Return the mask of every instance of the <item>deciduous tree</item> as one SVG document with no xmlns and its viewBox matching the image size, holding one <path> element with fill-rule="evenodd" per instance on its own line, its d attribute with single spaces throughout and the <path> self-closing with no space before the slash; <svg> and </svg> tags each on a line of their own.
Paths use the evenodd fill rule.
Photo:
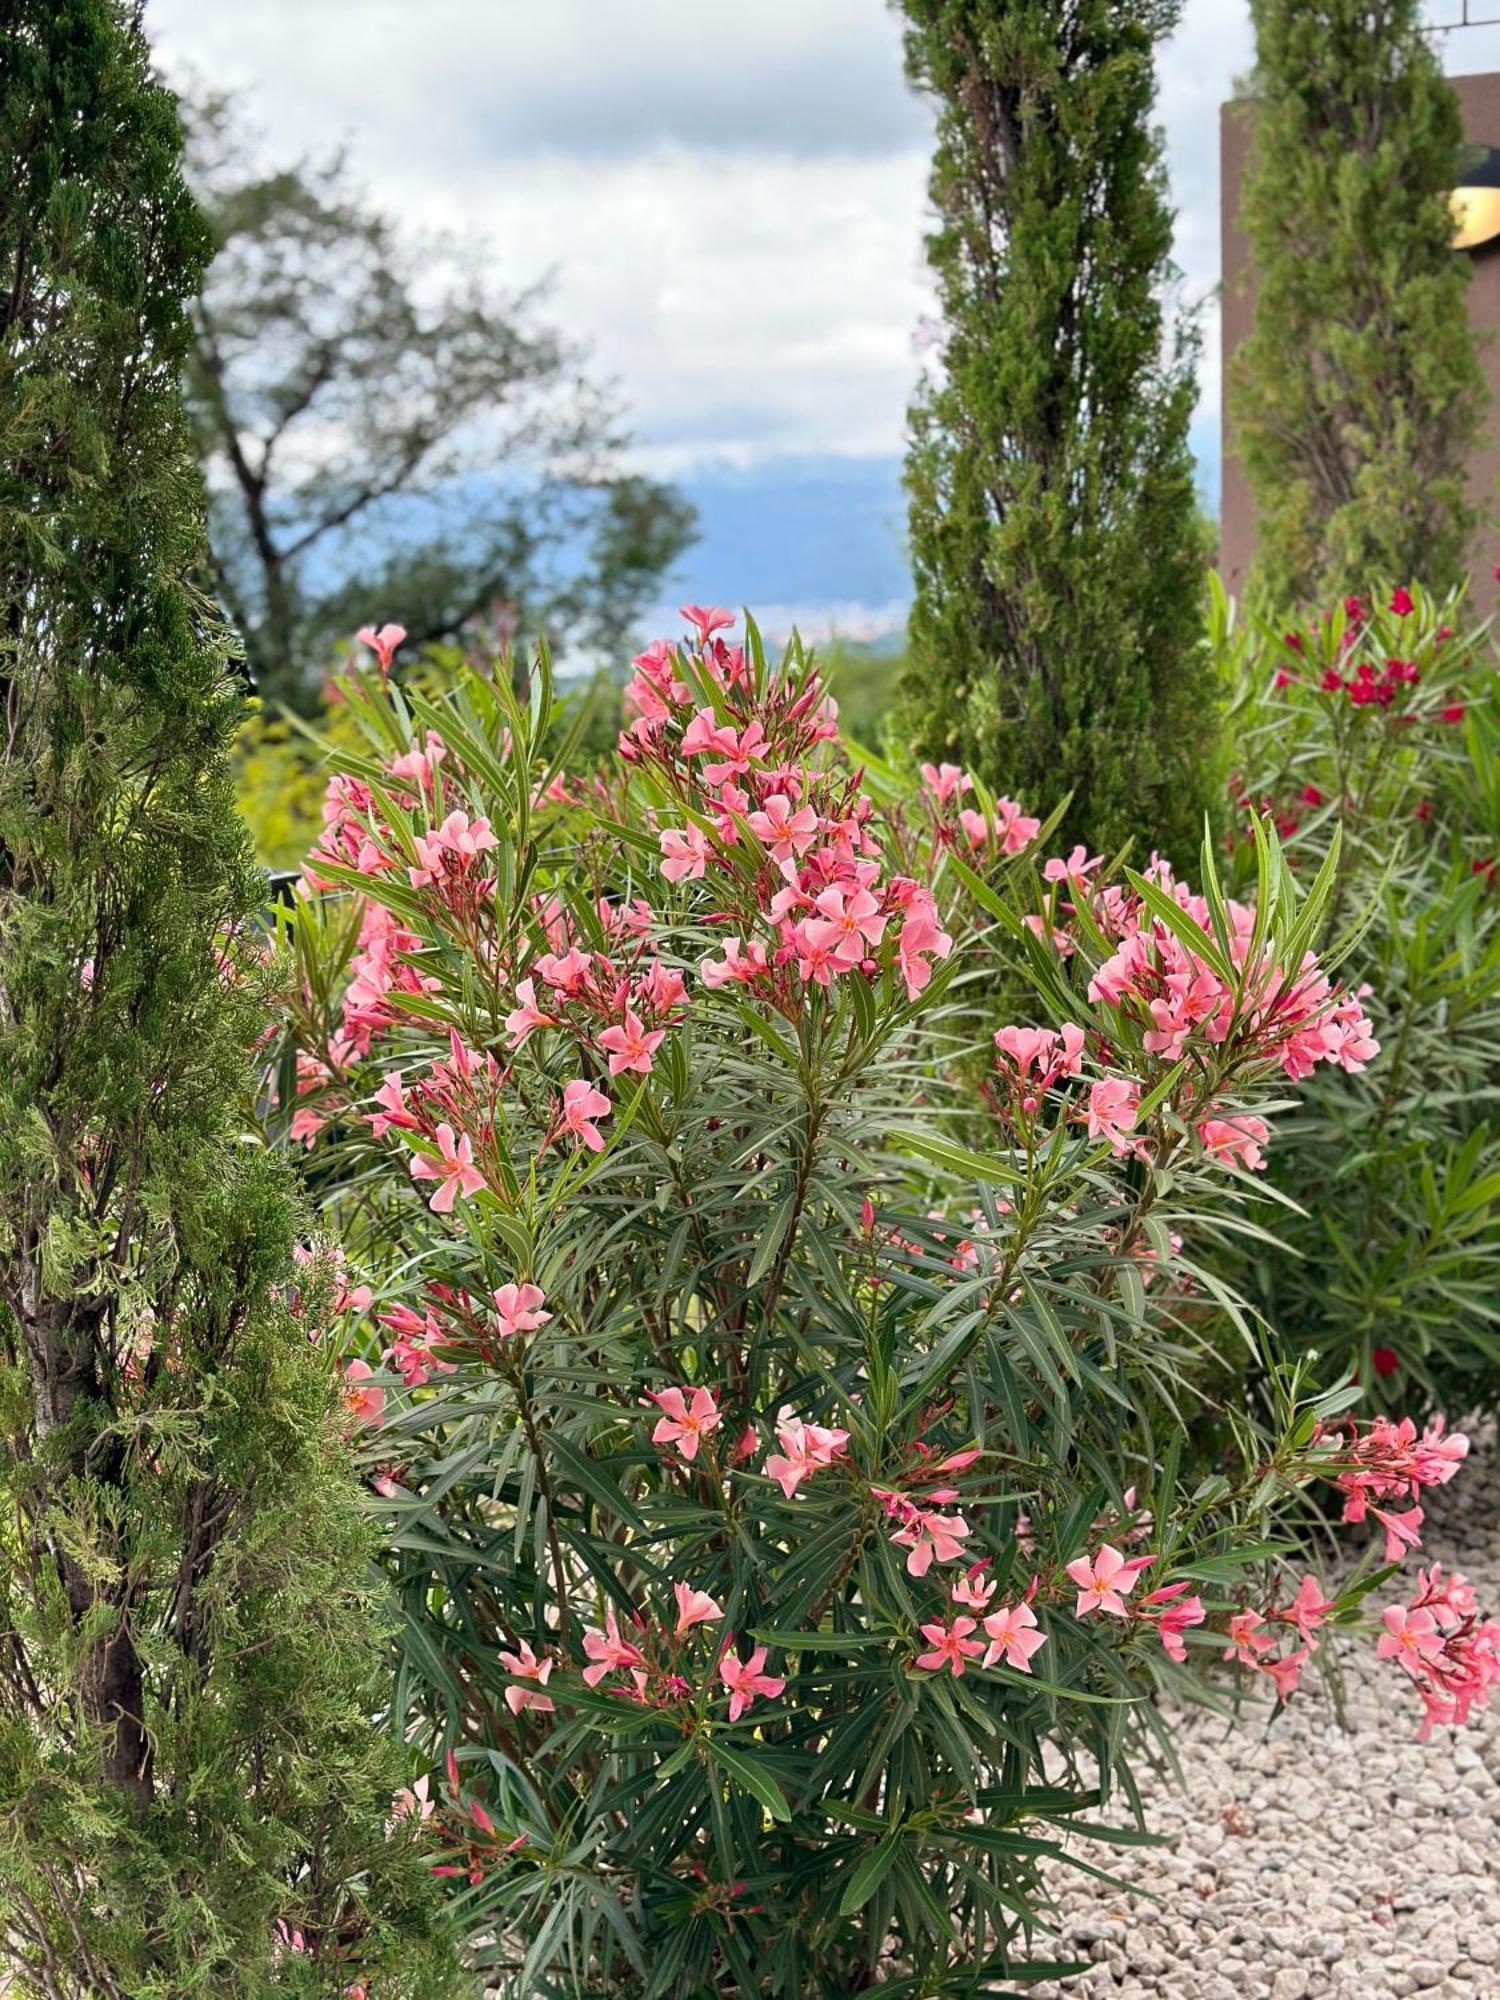
<svg viewBox="0 0 1500 2000">
<path fill-rule="evenodd" d="M 489 247 L 405 236 L 355 188 L 341 160 L 264 171 L 220 98 L 196 110 L 189 127 L 189 173 L 213 229 L 218 251 L 194 308 L 188 374 L 189 404 L 209 486 L 211 535 L 219 593 L 241 631 L 261 691 L 294 702 L 310 692 L 331 651 L 378 605 L 418 643 L 449 638 L 500 602 L 524 630 L 594 646 L 618 641 L 691 536 L 692 511 L 676 493 L 626 469 L 618 409 L 581 371 L 581 356 L 539 317 L 536 292 L 508 292 L 494 280 Z"/>
</svg>

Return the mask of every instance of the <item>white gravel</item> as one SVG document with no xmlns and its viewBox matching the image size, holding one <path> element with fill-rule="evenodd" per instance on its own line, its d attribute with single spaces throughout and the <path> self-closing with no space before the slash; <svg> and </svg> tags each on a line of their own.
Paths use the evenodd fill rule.
<svg viewBox="0 0 1500 2000">
<path fill-rule="evenodd" d="M 1315 1674 L 1269 1730 L 1245 1715 L 1236 1730 L 1200 1711 L 1183 1720 L 1179 1739 L 1186 1791 L 1163 1779 L 1146 1793 L 1150 1827 L 1172 1843 L 1163 1849 L 1117 1850 L 1080 1842 L 1079 1855 L 1149 1892 L 1124 1894 L 1060 1868 L 1050 1880 L 1060 1914 L 1060 1941 L 1039 1940 L 1035 1955 L 1091 1959 L 1089 1972 L 1026 1989 L 1044 2000 L 1288 2000 L 1423 1995 L 1439 2000 L 1500 1997 L 1500 1696 L 1460 1731 L 1436 1731 L 1426 1746 L 1414 1741 L 1421 1705 L 1397 1667 L 1376 1661 L 1372 1637 L 1367 1645 L 1345 1640 L 1345 1728 Z M 1431 1499 L 1421 1561 L 1438 1560 L 1468 1575 L 1488 1616 L 1500 1613 L 1500 1465 L 1493 1433 L 1483 1432 L 1454 1484 Z M 1382 1606 L 1400 1595 L 1394 1578 L 1371 1602 Z"/>
</svg>

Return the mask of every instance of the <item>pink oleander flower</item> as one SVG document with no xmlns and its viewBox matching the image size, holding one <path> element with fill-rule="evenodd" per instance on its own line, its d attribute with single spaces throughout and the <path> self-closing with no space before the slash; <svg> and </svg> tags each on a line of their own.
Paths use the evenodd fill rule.
<svg viewBox="0 0 1500 2000">
<path fill-rule="evenodd" d="M 288 1139 L 293 1144 L 301 1144 L 310 1150 L 318 1135 L 327 1123 L 326 1119 L 308 1107 L 303 1107 L 295 1112 L 288 1128 Z"/>
<path fill-rule="evenodd" d="M 1400 1663 L 1420 1693 L 1424 1714 L 1418 1740 L 1427 1740 L 1434 1726 L 1462 1726 L 1500 1683 L 1500 1623 L 1480 1620 L 1472 1589 L 1460 1575 L 1444 1580 L 1437 1564 L 1430 1571 L 1418 1573 L 1418 1594 L 1409 1605 L 1388 1607 L 1383 1614 L 1386 1630 L 1377 1642 L 1377 1654 Z"/>
<path fill-rule="evenodd" d="M 386 767 L 390 775 L 416 784 L 424 790 L 430 790 L 433 784 L 436 768 L 447 756 L 447 747 L 437 732 L 429 729 L 426 734 L 426 749 L 416 747 L 393 758 Z"/>
<path fill-rule="evenodd" d="M 1258 1662 L 1259 1669 L 1274 1682 L 1278 1702 L 1286 1704 L 1298 1689 L 1302 1669 L 1310 1656 L 1311 1648 L 1305 1646 L 1289 1654 Z"/>
<path fill-rule="evenodd" d="M 513 1714 L 518 1715 L 529 1708 L 542 1712 L 553 1712 L 555 1703 L 542 1691 L 551 1675 L 553 1663 L 549 1657 L 537 1658 L 528 1642 L 520 1641 L 517 1652 L 502 1651 L 499 1656 L 501 1663 L 513 1676 L 535 1684 L 531 1687 L 508 1687 L 505 1691 L 505 1701 Z"/>
<path fill-rule="evenodd" d="M 450 1213 L 457 1198 L 471 1196 L 487 1186 L 483 1174 L 474 1166 L 472 1143 L 467 1132 L 457 1139 L 451 1125 L 445 1121 L 437 1126 L 436 1137 L 439 1149 L 439 1159 L 435 1161 L 425 1154 L 413 1154 L 410 1163 L 410 1175 L 416 1181 L 435 1180 L 438 1184 L 429 1201 L 430 1208 L 437 1213 Z"/>
<path fill-rule="evenodd" d="M 783 793 L 773 792 L 765 798 L 760 809 L 749 813 L 747 822 L 751 830 L 767 849 L 772 859 L 784 869 L 792 867 L 817 841 L 820 825 L 818 814 L 809 805 L 796 806 L 794 801 Z"/>
<path fill-rule="evenodd" d="M 1135 1128 L 1140 1101 L 1139 1091 L 1123 1078 L 1105 1077 L 1091 1085 L 1087 1111 L 1088 1136 L 1094 1141 L 1107 1140 L 1116 1155 L 1124 1155 L 1130 1151 L 1130 1141 L 1124 1136 Z"/>
<path fill-rule="evenodd" d="M 1427 1606 L 1445 1632 L 1452 1630 L 1478 1615 L 1478 1599 L 1472 1586 L 1462 1574 L 1457 1573 L 1445 1578 L 1441 1563 L 1434 1563 L 1428 1570 L 1417 1570 L 1418 1600 Z"/>
<path fill-rule="evenodd" d="M 626 1005 L 622 1023 L 607 1028 L 599 1036 L 599 1046 L 608 1053 L 610 1075 L 615 1076 L 628 1071 L 646 1074 L 652 1070 L 654 1054 L 665 1038 L 665 1029 L 647 1030 L 633 1009 Z"/>
<path fill-rule="evenodd" d="M 518 1004 L 506 1017 L 505 1026 L 514 1046 L 519 1047 L 531 1033 L 538 1029 L 558 1025 L 557 1018 L 548 1014 L 538 1006 L 534 978 L 528 977 L 518 982 L 515 991 Z"/>
<path fill-rule="evenodd" d="M 370 1116 L 373 1138 L 380 1138 L 390 1129 L 417 1129 L 417 1121 L 407 1108 L 401 1073 L 397 1071 L 388 1075 L 374 1096 L 374 1102 L 381 1107 L 379 1112 Z"/>
<path fill-rule="evenodd" d="M 927 987 L 933 974 L 930 959 L 946 960 L 953 950 L 953 939 L 942 929 L 931 894 L 914 883 L 905 884 L 904 917 L 898 934 L 897 955 L 908 999 L 914 1002 Z M 896 892 L 900 886 L 894 882 L 891 889 Z"/>
<path fill-rule="evenodd" d="M 802 1481 L 846 1454 L 849 1433 L 843 1429 L 818 1426 L 794 1417 L 778 1425 L 776 1435 L 782 1452 L 767 1456 L 764 1465 L 765 1475 L 780 1484 L 787 1500 L 793 1498 Z"/>
<path fill-rule="evenodd" d="M 995 1032 L 993 1039 L 1000 1061 L 998 1066 L 1013 1102 L 1027 1115 L 1035 1114 L 1044 1095 L 1061 1079 L 1076 1077 L 1080 1073 L 1085 1045 L 1084 1030 L 1069 1022 L 1059 1030 L 1009 1025 Z"/>
<path fill-rule="evenodd" d="M 636 998 L 661 1017 L 684 1005 L 687 999 L 687 989 L 684 975 L 676 969 L 663 966 L 659 960 L 653 960 L 647 970 L 636 982 Z"/>
<path fill-rule="evenodd" d="M 1325 1600 L 1315 1579 L 1309 1575 L 1304 1577 L 1292 1602 L 1279 1616 L 1294 1626 L 1309 1646 L 1313 1646 L 1315 1635 L 1335 1607 L 1333 1600 Z"/>
<path fill-rule="evenodd" d="M 1182 1633 L 1205 1622 L 1206 1610 L 1197 1594 L 1186 1595 L 1191 1585 L 1185 1581 L 1157 1589 L 1142 1598 L 1136 1608 L 1137 1616 L 1152 1618 L 1155 1622 L 1162 1645 L 1169 1658 L 1180 1664 L 1186 1661 L 1187 1649 Z"/>
<path fill-rule="evenodd" d="M 608 1675 L 615 1672 L 633 1673 L 645 1670 L 646 1660 L 639 1648 L 621 1637 L 615 1605 L 611 1603 L 606 1606 L 604 1628 L 586 1627 L 583 1637 L 584 1652 L 591 1664 L 583 1669 L 582 1678 L 589 1687 L 595 1687 Z"/>
<path fill-rule="evenodd" d="M 722 1417 L 711 1389 L 700 1386 L 690 1389 L 671 1387 L 659 1392 L 648 1392 L 651 1398 L 664 1413 L 653 1428 L 652 1439 L 657 1446 L 675 1444 L 683 1459 L 691 1463 L 696 1457 L 702 1440 L 721 1425 Z"/>
<path fill-rule="evenodd" d="M 1408 1550 L 1419 1548 L 1421 1544 L 1421 1528 L 1424 1518 L 1424 1511 L 1421 1506 L 1415 1505 L 1400 1512 L 1374 1507 L 1370 1510 L 1381 1525 L 1385 1534 L 1384 1560 L 1388 1563 L 1402 1561 Z"/>
<path fill-rule="evenodd" d="M 945 763 L 935 767 L 930 763 L 923 763 L 919 769 L 922 782 L 939 806 L 947 805 L 951 799 L 962 796 L 972 790 L 973 778 L 956 765 Z"/>
<path fill-rule="evenodd" d="M 571 1134 L 590 1150 L 597 1153 L 604 1149 L 605 1141 L 595 1121 L 611 1115 L 612 1106 L 608 1097 L 584 1079 L 575 1079 L 565 1085 L 559 1113 L 560 1129 Z"/>
<path fill-rule="evenodd" d="M 706 646 L 716 632 L 732 628 L 735 622 L 735 614 L 722 607 L 702 607 L 692 604 L 681 607 L 680 615 L 697 630 L 700 645 Z"/>
<path fill-rule="evenodd" d="M 344 1370 L 345 1384 L 343 1399 L 346 1408 L 357 1421 L 372 1425 L 379 1424 L 383 1417 L 385 1400 L 383 1388 L 377 1386 L 368 1386 L 375 1371 L 363 1360 L 355 1357 L 347 1363 Z"/>
<path fill-rule="evenodd" d="M 1042 874 L 1045 881 L 1056 884 L 1066 884 L 1075 895 L 1087 894 L 1088 878 L 1104 866 L 1104 856 L 1090 856 L 1083 845 L 1077 844 L 1066 859 L 1053 857 L 1043 865 Z"/>
<path fill-rule="evenodd" d="M 1252 1171 L 1263 1171 L 1266 1163 L 1263 1148 L 1269 1137 L 1269 1129 L 1264 1120 L 1240 1113 L 1232 1119 L 1211 1118 L 1198 1123 L 1198 1136 L 1206 1151 L 1214 1158 L 1229 1163 L 1237 1162 Z"/>
<path fill-rule="evenodd" d="M 785 1678 L 765 1674 L 763 1670 L 767 1659 L 767 1648 L 763 1645 L 755 1647 L 748 1659 L 741 1662 L 732 1649 L 732 1635 L 726 1643 L 728 1648 L 719 1665 L 719 1676 L 730 1691 L 729 1714 L 731 1722 L 737 1721 L 759 1695 L 774 1700 L 784 1692 Z"/>
<path fill-rule="evenodd" d="M 464 811 L 454 809 L 436 829 L 415 838 L 418 866 L 407 869 L 411 885 L 418 888 L 441 882 L 445 876 L 447 859 L 451 859 L 458 874 L 466 873 L 480 854 L 496 847 L 498 843 L 487 818 L 470 819 Z"/>
<path fill-rule="evenodd" d="M 1355 1429 L 1350 1437 L 1335 1442 L 1334 1483 L 1345 1496 L 1343 1520 L 1359 1524 L 1372 1511 L 1386 1529 L 1387 1546 L 1398 1558 L 1402 1548 L 1418 1546 L 1422 1509 L 1415 1506 L 1399 1514 L 1373 1503 L 1414 1496 L 1427 1486 L 1447 1484 L 1467 1455 L 1468 1439 L 1461 1433 L 1448 1433 L 1440 1416 L 1420 1436 L 1410 1418 L 1396 1422 L 1379 1415 L 1362 1435 Z"/>
<path fill-rule="evenodd" d="M 1039 1630 L 1036 1617 L 1029 1604 L 1023 1602 L 1015 1606 L 1001 1606 L 983 1620 L 983 1628 L 990 1642 L 985 1652 L 983 1664 L 987 1669 L 1002 1660 L 1016 1671 L 1031 1673 L 1031 1657 L 1046 1641 L 1046 1634 Z"/>
<path fill-rule="evenodd" d="M 1008 856 L 1019 852 L 1029 845 L 1040 831 L 1042 821 L 1037 817 L 1024 815 L 1016 802 L 1002 796 L 995 801 L 996 827 L 1003 853 Z"/>
<path fill-rule="evenodd" d="M 1095 1612 L 1121 1617 L 1128 1615 L 1124 1598 L 1134 1586 L 1139 1575 L 1155 1558 L 1128 1559 L 1106 1542 L 1092 1558 L 1082 1555 L 1066 1565 L 1066 1572 L 1078 1587 L 1075 1615 L 1082 1616 Z"/>
<path fill-rule="evenodd" d="M 832 885 L 820 892 L 813 902 L 820 916 L 808 924 L 808 930 L 829 947 L 837 961 L 848 968 L 857 965 L 881 942 L 887 919 L 881 912 L 878 900 L 865 888 Z"/>
<path fill-rule="evenodd" d="M 550 988 L 572 998 L 581 997 L 590 988 L 593 957 L 572 945 L 561 955 L 549 951 L 537 960 L 534 970 Z"/>
<path fill-rule="evenodd" d="M 685 1583 L 679 1582 L 673 1586 L 678 1615 L 674 1636 L 681 1638 L 696 1625 L 718 1621 L 724 1615 L 720 1606 L 708 1593 L 697 1590 Z"/>
<path fill-rule="evenodd" d="M 953 1586 L 950 1594 L 952 1601 L 968 1612 L 980 1613 L 986 1610 L 996 1591 L 997 1585 L 984 1575 L 988 1558 L 972 1566 Z"/>
<path fill-rule="evenodd" d="M 975 1619 L 957 1615 L 949 1626 L 935 1622 L 920 1626 L 921 1634 L 930 1642 L 930 1650 L 916 1655 L 915 1664 L 918 1668 L 933 1671 L 950 1670 L 956 1679 L 964 1674 L 968 1660 L 979 1657 L 985 1650 L 982 1643 L 969 1637 L 977 1628 Z"/>
<path fill-rule="evenodd" d="M 541 1309 L 545 1299 L 544 1291 L 533 1283 L 518 1284 L 509 1282 L 496 1289 L 492 1295 L 497 1314 L 501 1337 L 534 1331 L 553 1317 L 550 1313 Z"/>
<path fill-rule="evenodd" d="M 356 634 L 356 639 L 376 654 L 382 679 L 388 677 L 395 652 L 407 636 L 405 628 L 393 623 L 388 623 L 378 629 L 368 625 L 360 628 Z"/>
<path fill-rule="evenodd" d="M 1229 1622 L 1228 1634 L 1231 1642 L 1222 1655 L 1225 1660 L 1235 1660 L 1247 1666 L 1257 1667 L 1262 1664 L 1260 1656 L 1275 1649 L 1275 1636 L 1263 1628 L 1265 1622 L 1261 1613 L 1253 1609 L 1246 1609 L 1232 1616 Z"/>
<path fill-rule="evenodd" d="M 739 936 L 731 936 L 724 941 L 724 960 L 706 959 L 700 963 L 699 972 L 705 986 L 716 990 L 732 983 L 748 984 L 768 974 L 769 964 L 765 947 L 753 938 L 745 945 Z"/>
<path fill-rule="evenodd" d="M 662 856 L 661 873 L 668 882 L 701 879 L 705 872 L 709 849 L 706 836 L 698 827 L 691 825 L 685 830 L 665 829 L 658 835 Z"/>
<path fill-rule="evenodd" d="M 445 1331 L 432 1311 L 421 1316 L 405 1306 L 396 1305 L 380 1315 L 381 1323 L 392 1330 L 396 1337 L 386 1357 L 387 1364 L 398 1370 L 407 1388 L 425 1387 L 434 1370 L 441 1373 L 455 1372 L 454 1365 L 440 1359 L 432 1350 L 445 1344 Z"/>
<path fill-rule="evenodd" d="M 1425 1607 L 1389 1606 L 1382 1613 L 1386 1630 L 1377 1638 L 1376 1653 L 1380 1659 L 1397 1659 L 1410 1670 L 1418 1662 L 1435 1658 L 1443 1651 L 1444 1639 L 1433 1611 Z"/>
<path fill-rule="evenodd" d="M 909 1549 L 905 1567 L 910 1575 L 921 1577 L 926 1575 L 934 1562 L 943 1563 L 963 1560 L 963 1543 L 971 1532 L 970 1526 L 961 1514 L 946 1515 L 912 1505 L 906 1522 L 891 1538 L 893 1544 Z"/>
</svg>

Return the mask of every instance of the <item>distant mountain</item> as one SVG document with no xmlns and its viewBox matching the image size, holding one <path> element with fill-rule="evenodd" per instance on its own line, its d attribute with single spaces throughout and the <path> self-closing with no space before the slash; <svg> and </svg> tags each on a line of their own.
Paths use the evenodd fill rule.
<svg viewBox="0 0 1500 2000">
<path fill-rule="evenodd" d="M 675 482 L 699 511 L 700 539 L 684 556 L 663 614 L 674 624 L 676 607 L 685 602 L 748 605 L 768 632 L 780 634 L 795 623 L 812 637 L 835 631 L 859 641 L 901 632 L 910 595 L 900 457 L 775 457 L 750 466 L 708 465 L 679 476 Z"/>
</svg>

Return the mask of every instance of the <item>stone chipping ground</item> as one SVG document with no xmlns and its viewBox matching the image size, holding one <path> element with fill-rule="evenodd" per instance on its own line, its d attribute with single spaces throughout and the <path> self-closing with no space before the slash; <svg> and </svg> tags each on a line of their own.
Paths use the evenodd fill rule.
<svg viewBox="0 0 1500 2000">
<path fill-rule="evenodd" d="M 1195 1712 L 1183 1722 L 1179 1738 L 1186 1790 L 1164 1779 L 1146 1794 L 1150 1826 L 1171 1844 L 1157 1849 L 1111 1849 L 1081 1842 L 1082 1856 L 1133 1884 L 1128 1895 L 1062 1869 L 1053 1876 L 1062 1936 L 1036 1953 L 1093 1961 L 1090 1971 L 1026 1989 L 1038 2000 L 1365 2000 L 1422 1994 L 1439 2000 L 1500 2000 L 1500 1697 L 1461 1731 L 1437 1732 L 1426 1746 L 1414 1740 L 1422 1707 L 1397 1667 L 1376 1660 L 1372 1640 L 1345 1646 L 1344 1724 L 1315 1674 L 1273 1725 L 1246 1717 L 1231 1731 L 1222 1719 Z M 1422 1557 L 1466 1573 L 1487 1615 L 1500 1615 L 1500 1455 L 1493 1432 L 1484 1432 L 1453 1484 L 1431 1499 Z M 1371 1600 L 1375 1606 L 1398 1600 L 1394 1579 Z"/>
</svg>

